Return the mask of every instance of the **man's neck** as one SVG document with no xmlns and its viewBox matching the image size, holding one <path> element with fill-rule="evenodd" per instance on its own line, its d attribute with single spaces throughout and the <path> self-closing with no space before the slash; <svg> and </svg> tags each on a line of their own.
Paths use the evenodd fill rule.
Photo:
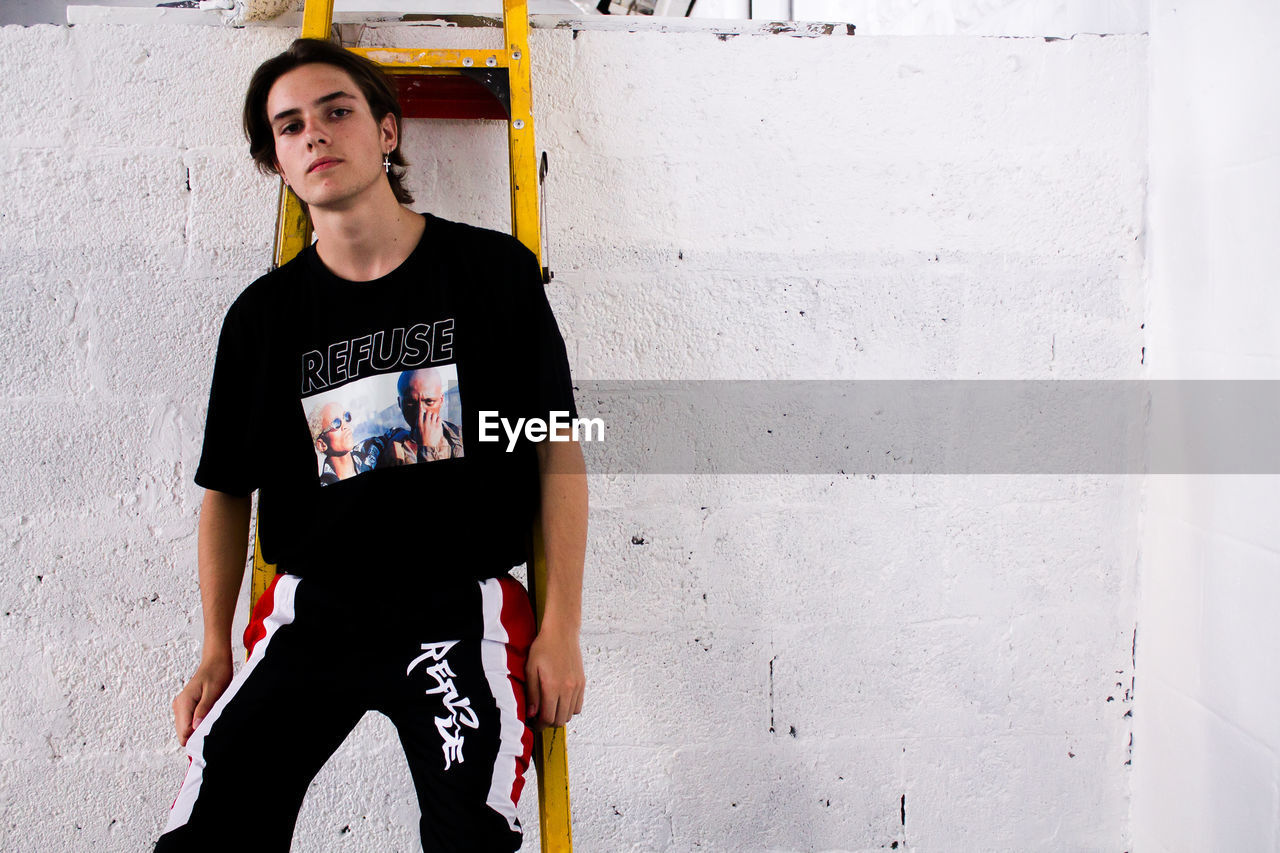
<svg viewBox="0 0 1280 853">
<path fill-rule="evenodd" d="M 312 209 L 310 213 L 317 238 L 317 251 L 322 261 L 336 276 L 352 281 L 369 281 L 382 277 L 398 267 L 407 259 L 418 243 L 425 226 L 423 217 L 400 204 L 386 187 L 386 193 L 344 209 Z"/>
<path fill-rule="evenodd" d="M 356 473 L 353 459 L 350 452 L 340 455 L 327 457 L 330 465 L 334 472 L 340 479 L 344 479 L 354 475 Z"/>
</svg>

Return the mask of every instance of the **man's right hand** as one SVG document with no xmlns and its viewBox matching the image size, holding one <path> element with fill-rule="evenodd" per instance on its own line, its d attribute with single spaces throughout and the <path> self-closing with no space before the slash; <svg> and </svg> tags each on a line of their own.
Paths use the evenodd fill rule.
<svg viewBox="0 0 1280 853">
<path fill-rule="evenodd" d="M 190 736 L 231 682 L 233 675 L 232 661 L 229 649 L 227 654 L 203 659 L 196 672 L 174 699 L 172 705 L 174 713 L 176 731 L 181 744 L 185 746 Z"/>
<path fill-rule="evenodd" d="M 417 425 L 423 450 L 434 453 L 439 451 L 443 436 L 442 418 L 438 409 L 429 409 L 424 406 L 420 411 Z"/>
</svg>

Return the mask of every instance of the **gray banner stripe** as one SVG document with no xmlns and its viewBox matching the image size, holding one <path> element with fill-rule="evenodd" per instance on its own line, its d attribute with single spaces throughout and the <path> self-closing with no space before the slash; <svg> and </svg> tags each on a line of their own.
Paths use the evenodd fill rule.
<svg viewBox="0 0 1280 853">
<path fill-rule="evenodd" d="M 600 418 L 605 441 L 583 441 L 589 473 L 718 474 L 916 473 L 921 474 L 1280 474 L 1280 380 L 684 380 L 680 381 L 579 381 L 574 387 L 580 418 Z"/>
</svg>

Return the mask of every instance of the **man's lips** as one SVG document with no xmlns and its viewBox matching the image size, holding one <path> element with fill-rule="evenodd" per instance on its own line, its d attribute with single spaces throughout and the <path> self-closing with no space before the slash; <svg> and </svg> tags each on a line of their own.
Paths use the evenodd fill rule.
<svg viewBox="0 0 1280 853">
<path fill-rule="evenodd" d="M 308 170 L 309 173 L 321 170 L 337 164 L 342 161 L 336 158 L 323 158 L 312 164 L 312 165 Z"/>
</svg>

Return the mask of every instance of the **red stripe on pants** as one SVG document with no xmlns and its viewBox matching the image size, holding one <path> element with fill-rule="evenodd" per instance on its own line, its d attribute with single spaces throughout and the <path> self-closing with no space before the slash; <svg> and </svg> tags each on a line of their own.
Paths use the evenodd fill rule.
<svg viewBox="0 0 1280 853">
<path fill-rule="evenodd" d="M 265 619 L 274 611 L 274 595 L 276 586 L 282 575 L 276 574 L 267 588 L 260 597 L 254 608 L 249 622 L 243 634 L 243 640 L 246 651 L 246 658 L 252 654 L 252 650 L 258 641 L 266 636 Z"/>
<path fill-rule="evenodd" d="M 506 576 L 499 579 L 503 595 L 500 621 L 508 635 L 507 650 L 508 677 L 515 697 L 518 715 L 523 719 L 527 708 L 524 683 L 527 652 L 535 633 L 534 616 L 528 594 L 523 586 L 513 578 Z M 518 803 L 524 785 L 526 772 L 532 755 L 533 737 L 531 728 L 526 724 L 521 735 L 522 754 L 517 761 L 516 773 L 511 792 L 512 802 Z"/>
</svg>

